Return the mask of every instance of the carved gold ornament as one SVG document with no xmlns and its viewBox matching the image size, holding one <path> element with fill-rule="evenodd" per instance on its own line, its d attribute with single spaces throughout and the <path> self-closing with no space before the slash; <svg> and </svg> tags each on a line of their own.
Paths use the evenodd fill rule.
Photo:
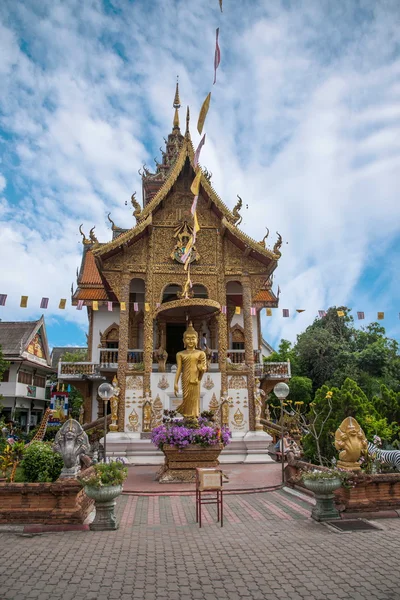
<svg viewBox="0 0 400 600">
<path fill-rule="evenodd" d="M 247 387 L 246 378 L 242 376 L 233 376 L 229 378 L 229 382 L 228 385 L 229 389 L 246 389 Z"/>
<path fill-rule="evenodd" d="M 172 259 L 184 265 L 182 258 L 185 253 L 189 240 L 193 233 L 193 229 L 188 225 L 187 221 L 183 221 L 185 222 L 177 228 L 173 237 L 176 238 L 176 244 L 174 249 L 170 255 Z M 194 245 L 191 252 L 190 263 L 199 260 L 199 255 Z"/>
<path fill-rule="evenodd" d="M 242 424 L 243 426 L 244 416 L 242 412 L 241 412 L 239 408 L 238 408 L 234 414 L 233 418 L 236 425 L 240 427 Z"/>
<path fill-rule="evenodd" d="M 143 379 L 142 377 L 134 376 L 128 376 L 126 380 L 126 389 L 131 390 L 131 389 L 142 390 L 143 388 Z"/>
<path fill-rule="evenodd" d="M 219 402 L 214 392 L 209 403 L 209 411 L 215 412 L 217 411 L 219 407 Z"/>
<path fill-rule="evenodd" d="M 128 418 L 129 423 L 128 427 L 128 431 L 134 432 L 138 432 L 139 417 L 135 409 L 133 409 Z"/>
<path fill-rule="evenodd" d="M 169 383 L 166 375 L 161 375 L 163 376 L 159 379 L 158 386 L 161 390 L 164 390 L 168 388 L 169 387 Z"/>
<path fill-rule="evenodd" d="M 210 390 L 214 387 L 214 383 L 210 375 L 207 375 L 207 376 L 203 384 L 203 388 Z"/>
</svg>

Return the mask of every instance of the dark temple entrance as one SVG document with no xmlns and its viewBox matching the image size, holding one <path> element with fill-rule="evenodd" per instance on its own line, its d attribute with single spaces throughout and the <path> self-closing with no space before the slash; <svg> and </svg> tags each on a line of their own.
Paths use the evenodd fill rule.
<svg viewBox="0 0 400 600">
<path fill-rule="evenodd" d="M 172 364 L 176 364 L 176 353 L 184 349 L 183 340 L 183 335 L 186 329 L 186 325 L 184 324 L 167 323 L 166 330 L 166 350 L 168 354 L 167 362 Z"/>
</svg>

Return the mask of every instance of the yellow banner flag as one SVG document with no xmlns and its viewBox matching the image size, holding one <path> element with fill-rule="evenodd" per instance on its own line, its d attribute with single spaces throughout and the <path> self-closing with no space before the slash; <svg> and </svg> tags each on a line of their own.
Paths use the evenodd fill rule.
<svg viewBox="0 0 400 600">
<path fill-rule="evenodd" d="M 63 309 L 62 310 L 66 308 L 66 299 L 60 299 L 59 305 L 59 309 Z"/>
<path fill-rule="evenodd" d="M 93 301 L 92 306 L 92 307 L 94 311 L 98 311 L 98 301 Z"/>
<path fill-rule="evenodd" d="M 201 175 L 201 169 L 199 168 L 193 181 L 190 189 L 192 193 L 196 196 L 199 194 L 200 183 Z"/>
<path fill-rule="evenodd" d="M 338 310 L 337 312 L 337 316 L 339 317 L 343 317 L 345 316 L 345 312 L 341 310 Z"/>
<path fill-rule="evenodd" d="M 20 307 L 22 308 L 26 308 L 28 303 L 28 296 L 21 296 Z"/>
<path fill-rule="evenodd" d="M 211 97 L 211 92 L 210 92 L 205 99 L 201 108 L 198 120 L 197 128 L 200 135 L 202 134 L 202 132 L 207 114 L 209 109 Z"/>
<path fill-rule="evenodd" d="M 271 317 L 272 315 L 272 310 L 271 308 L 267 308 L 266 311 L 266 316 Z"/>
<path fill-rule="evenodd" d="M 235 314 L 239 315 L 240 313 L 241 315 L 241 308 L 240 306 L 236 306 L 235 309 Z"/>
<path fill-rule="evenodd" d="M 126 304 L 125 302 L 121 302 L 120 305 L 120 310 L 122 311 L 126 311 Z"/>
<path fill-rule="evenodd" d="M 197 212 L 195 212 L 193 216 L 194 220 L 194 232 L 197 233 L 200 229 L 199 222 L 198 224 Z"/>
<path fill-rule="evenodd" d="M 149 312 L 150 310 L 150 304 L 148 303 L 146 303 L 144 304 L 145 312 Z"/>
<path fill-rule="evenodd" d="M 377 319 L 379 320 L 383 320 L 384 318 L 384 312 L 378 312 L 377 315 Z"/>
</svg>

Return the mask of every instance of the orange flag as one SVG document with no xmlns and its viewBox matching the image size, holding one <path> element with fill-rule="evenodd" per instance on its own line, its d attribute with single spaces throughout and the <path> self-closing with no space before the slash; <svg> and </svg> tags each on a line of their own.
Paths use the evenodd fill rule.
<svg viewBox="0 0 400 600">
<path fill-rule="evenodd" d="M 206 117 L 209 109 L 211 97 L 211 92 L 210 92 L 205 99 L 201 108 L 198 120 L 197 128 L 200 135 L 202 134 L 203 129 Z"/>
</svg>

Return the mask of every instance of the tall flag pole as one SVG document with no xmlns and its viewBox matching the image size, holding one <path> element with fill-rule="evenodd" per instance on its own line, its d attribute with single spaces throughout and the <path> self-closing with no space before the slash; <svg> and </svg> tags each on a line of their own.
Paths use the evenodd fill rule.
<svg viewBox="0 0 400 600">
<path fill-rule="evenodd" d="M 213 86 L 216 82 L 216 75 L 217 69 L 220 63 L 221 57 L 221 55 L 218 41 L 219 33 L 219 28 L 217 28 L 216 31 L 216 43 L 214 61 L 214 77 Z"/>
</svg>

